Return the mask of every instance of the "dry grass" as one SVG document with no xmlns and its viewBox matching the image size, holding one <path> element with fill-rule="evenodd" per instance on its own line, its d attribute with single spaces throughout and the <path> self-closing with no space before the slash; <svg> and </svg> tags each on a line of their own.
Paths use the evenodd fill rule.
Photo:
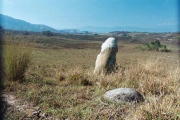
<svg viewBox="0 0 180 120">
<path fill-rule="evenodd" d="M 35 48 L 32 52 L 32 61 L 26 74 L 26 78 L 24 82 L 19 84 L 18 82 L 5 81 L 6 92 L 12 92 L 21 98 L 28 101 L 32 102 L 34 106 L 38 106 L 49 115 L 53 115 L 61 119 L 110 119 L 131 119 L 135 120 L 168 119 L 180 119 L 180 78 L 180 70 L 178 56 L 176 52 L 166 53 L 148 52 L 142 52 L 137 49 L 137 44 L 120 43 L 120 48 L 117 54 L 117 60 L 118 68 L 115 73 L 104 76 L 103 75 L 99 76 L 93 75 L 93 71 L 96 57 L 100 50 L 94 49 L 69 49 L 65 48 L 55 49 L 45 49 Z M 106 90 L 108 90 L 119 87 L 130 87 L 134 88 L 144 95 L 145 99 L 145 102 L 134 105 L 128 104 L 122 104 L 112 103 L 105 100 L 102 97 Z"/>
<path fill-rule="evenodd" d="M 16 44 L 10 44 L 6 45 L 4 51 L 5 51 L 4 55 L 5 69 L 4 74 L 5 72 L 5 76 L 8 80 L 15 81 L 22 81 L 24 79 L 26 70 L 27 70 L 29 63 L 30 65 L 31 56 L 31 52 L 29 48 L 28 49 L 28 44 L 24 42 L 22 42 L 15 45 Z M 8 42 L 7 40 L 6 42 Z"/>
</svg>

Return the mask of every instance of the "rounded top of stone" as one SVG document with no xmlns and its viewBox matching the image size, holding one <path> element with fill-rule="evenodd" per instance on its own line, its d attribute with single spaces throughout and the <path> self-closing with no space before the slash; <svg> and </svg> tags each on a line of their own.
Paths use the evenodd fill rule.
<svg viewBox="0 0 180 120">
<path fill-rule="evenodd" d="M 144 98 L 143 97 L 139 92 L 132 88 L 119 88 L 111 90 L 110 90 L 105 93 L 104 96 L 105 98 L 110 100 L 113 101 L 129 102 L 137 102 L 144 101 Z"/>
<path fill-rule="evenodd" d="M 110 37 L 102 44 L 101 49 L 101 51 L 102 53 L 105 49 L 114 47 L 118 47 L 118 43 L 116 39 L 112 37 Z"/>
<path fill-rule="evenodd" d="M 132 88 L 118 88 L 111 90 L 107 91 L 107 93 L 109 93 L 118 94 L 120 90 L 122 93 L 131 93 L 136 92 L 136 90 Z"/>
<path fill-rule="evenodd" d="M 113 41 L 116 39 L 114 37 L 110 37 L 105 41 L 111 41 L 109 40 Z"/>
</svg>

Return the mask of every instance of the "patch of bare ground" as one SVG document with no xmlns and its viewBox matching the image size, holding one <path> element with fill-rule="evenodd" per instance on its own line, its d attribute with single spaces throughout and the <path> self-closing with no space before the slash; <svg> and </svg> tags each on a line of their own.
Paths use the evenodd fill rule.
<svg viewBox="0 0 180 120">
<path fill-rule="evenodd" d="M 51 120 L 49 119 L 57 120 L 58 120 L 58 119 L 52 116 L 48 116 L 45 112 L 44 114 L 39 107 L 34 107 L 33 104 L 32 104 L 28 101 L 23 100 L 20 98 L 19 98 L 11 93 L 5 93 L 2 95 L 3 99 L 3 100 L 6 105 L 5 105 L 7 108 L 8 112 L 6 112 L 5 119 L 8 118 L 6 119 L 11 119 L 12 116 L 12 119 L 27 120 L 39 120 L 39 119 L 41 120 L 46 119 Z"/>
</svg>

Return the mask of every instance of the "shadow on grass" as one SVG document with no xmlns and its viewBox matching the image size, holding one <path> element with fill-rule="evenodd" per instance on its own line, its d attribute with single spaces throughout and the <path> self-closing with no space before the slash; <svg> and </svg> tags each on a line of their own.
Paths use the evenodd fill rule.
<svg viewBox="0 0 180 120">
<path fill-rule="evenodd" d="M 5 115 L 7 107 L 8 106 L 5 100 L 4 101 L 4 97 L 2 95 L 2 91 L 1 89 L 0 98 L 0 120 L 4 120 Z"/>
<path fill-rule="evenodd" d="M 1 27 L 0 28 L 0 120 L 3 120 L 4 119 L 5 111 L 6 113 L 7 104 L 4 99 L 3 94 L 3 67 L 4 69 L 3 64 L 3 44 L 2 46 L 3 42 L 3 39 L 2 34 L 3 36 L 3 31 Z"/>
</svg>

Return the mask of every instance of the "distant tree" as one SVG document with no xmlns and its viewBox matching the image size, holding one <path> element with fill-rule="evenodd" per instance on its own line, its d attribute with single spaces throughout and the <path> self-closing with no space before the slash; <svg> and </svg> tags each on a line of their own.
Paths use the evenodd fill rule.
<svg viewBox="0 0 180 120">
<path fill-rule="evenodd" d="M 124 37 L 128 37 L 130 35 L 126 33 L 125 33 L 120 36 Z"/>
<path fill-rule="evenodd" d="M 23 34 L 24 35 L 29 35 L 29 32 L 28 31 L 24 31 Z"/>
<path fill-rule="evenodd" d="M 53 36 L 53 33 L 50 31 L 43 31 L 42 34 L 46 36 Z"/>
<path fill-rule="evenodd" d="M 3 29 L 2 25 L 1 27 L 0 25 L 0 30 Z"/>
</svg>

